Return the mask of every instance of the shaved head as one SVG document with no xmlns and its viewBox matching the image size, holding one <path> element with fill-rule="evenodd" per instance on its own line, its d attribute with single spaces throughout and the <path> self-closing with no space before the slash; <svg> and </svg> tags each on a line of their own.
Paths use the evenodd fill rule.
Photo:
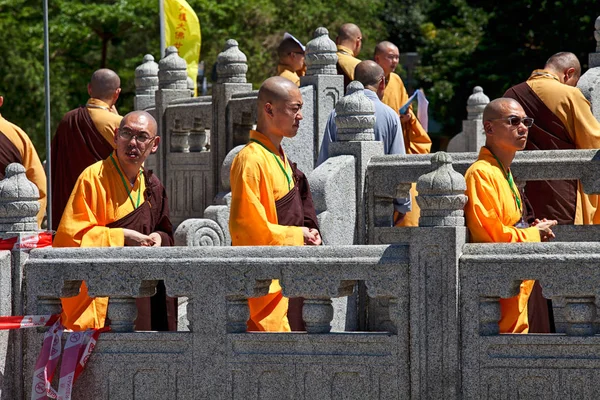
<svg viewBox="0 0 600 400">
<path fill-rule="evenodd" d="M 266 79 L 259 89 L 257 103 L 257 130 L 269 138 L 277 147 L 284 137 L 295 137 L 299 128 L 299 122 L 303 119 L 301 110 L 303 105 L 303 101 L 301 93 L 296 84 L 289 80 L 280 76 L 277 76 Z"/>
<path fill-rule="evenodd" d="M 383 41 L 379 43 L 378 43 L 376 47 L 375 46 L 374 56 L 382 55 L 383 54 L 387 53 L 388 50 L 393 49 L 399 52 L 399 50 L 397 46 L 391 42 L 387 41 Z"/>
<path fill-rule="evenodd" d="M 380 66 L 374 61 L 370 60 L 366 60 L 361 62 L 356 66 L 354 74 L 355 74 L 355 80 L 356 80 L 362 83 L 364 87 L 369 86 L 376 89 L 378 84 L 384 76 L 384 72 L 381 66 Z"/>
<path fill-rule="evenodd" d="M 99 69 L 93 73 L 88 88 L 90 96 L 102 100 L 108 100 L 112 99 L 115 93 L 120 87 L 120 78 L 115 72 L 109 69 Z"/>
<path fill-rule="evenodd" d="M 580 63 L 577 57 L 573 53 L 569 52 L 559 52 L 550 57 L 546 62 L 545 69 L 550 68 L 561 72 L 565 70 L 570 68 L 574 68 L 578 77 L 580 75 L 581 69 Z"/>
<path fill-rule="evenodd" d="M 280 103 L 288 100 L 293 92 L 298 91 L 298 87 L 291 81 L 283 77 L 275 76 L 264 81 L 259 90 L 258 95 L 258 104 L 259 110 L 263 109 L 264 104 L 269 103 Z"/>
<path fill-rule="evenodd" d="M 505 111 L 511 106 L 516 106 L 521 109 L 522 109 L 521 105 L 515 100 L 511 98 L 499 98 L 493 100 L 484 108 L 483 115 L 483 121 L 489 121 L 495 119 L 504 117 Z"/>
<path fill-rule="evenodd" d="M 157 136 L 157 123 L 153 116 L 145 111 L 139 110 L 137 111 L 133 111 L 125 115 L 121 121 L 119 129 L 121 129 L 130 121 L 134 121 L 145 125 L 148 132 L 150 136 Z"/>
<path fill-rule="evenodd" d="M 362 36 L 360 28 L 356 25 L 352 23 L 345 23 L 339 28 L 338 35 L 338 39 L 341 41 L 353 41 L 357 39 Z"/>
</svg>

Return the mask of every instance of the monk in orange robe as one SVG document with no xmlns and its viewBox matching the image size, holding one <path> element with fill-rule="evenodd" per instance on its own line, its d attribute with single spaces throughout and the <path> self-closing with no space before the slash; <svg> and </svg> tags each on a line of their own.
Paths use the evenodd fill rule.
<svg viewBox="0 0 600 400">
<path fill-rule="evenodd" d="M 277 50 L 279 60 L 278 71 L 278 75 L 290 80 L 298 86 L 300 86 L 300 76 L 303 76 L 305 71 L 305 47 L 294 37 L 287 32 Z"/>
<path fill-rule="evenodd" d="M 29 137 L 22 129 L 5 119 L 0 114 L 0 179 L 4 179 L 6 166 L 11 163 L 16 162 L 22 164 L 25 169 L 27 178 L 36 185 L 39 191 L 40 199 L 39 197 L 40 209 L 37 216 L 39 228 L 41 226 L 46 210 L 46 204 L 47 182 L 45 172 L 35 148 Z M 0 106 L 1 108 L 5 99 L 0 95 Z"/>
<path fill-rule="evenodd" d="M 400 109 L 405 105 L 409 98 L 403 82 L 399 75 L 394 72 L 399 62 L 399 50 L 397 46 L 388 41 L 383 41 L 376 46 L 374 56 L 374 61 L 378 63 L 384 70 L 386 78 L 386 86 L 382 100 L 383 103 L 389 106 L 398 113 L 401 121 L 406 154 L 426 154 L 430 153 L 432 143 L 430 138 L 418 119 L 414 113 L 411 104 L 405 114 L 400 114 Z M 411 184 L 411 190 L 412 210 L 405 215 L 396 225 L 399 226 L 418 226 L 420 214 L 420 209 L 416 200 L 417 193 L 416 188 L 416 184 Z"/>
<path fill-rule="evenodd" d="M 349 83 L 354 80 L 354 68 L 362 61 L 357 58 L 360 53 L 362 46 L 362 34 L 360 29 L 357 25 L 350 23 L 344 23 L 339 29 L 336 39 L 338 61 L 337 64 L 337 70 L 339 74 L 344 76 L 344 88 L 346 88 Z"/>
<path fill-rule="evenodd" d="M 126 115 L 113 138 L 117 149 L 106 159 L 95 163 L 84 170 L 78 180 L 68 201 L 53 243 L 53 247 L 110 247 L 133 246 L 170 246 L 174 243 L 165 189 L 157 178 L 144 170 L 143 163 L 149 154 L 157 150 L 160 138 L 157 134 L 157 126 L 153 116 L 143 111 L 135 111 Z M 109 298 L 90 298 L 87 294 L 87 287 L 84 283 L 78 296 L 60 299 L 63 307 L 62 321 L 66 328 L 77 330 L 103 327 Z M 148 299 L 139 299 L 138 304 L 138 321 L 135 326 L 139 330 L 165 330 L 166 321 L 157 322 L 158 316 L 150 320 Z M 168 323 L 170 330 L 176 330 L 174 301 L 168 300 L 167 307 L 173 317 Z M 164 303 L 164 284 L 158 289 Z"/>
<path fill-rule="evenodd" d="M 87 88 L 90 97 L 85 106 L 69 111 L 60 122 L 51 144 L 52 210 L 52 229 L 57 230 L 64 209 L 79 176 L 84 169 L 96 162 L 107 158 L 114 149 L 114 135 L 122 119 L 114 107 L 121 92 L 119 76 L 111 69 L 99 69 L 93 73 Z"/>
<path fill-rule="evenodd" d="M 287 158 L 280 143 L 284 137 L 294 137 L 297 133 L 302 116 L 303 101 L 298 87 L 290 81 L 281 77 L 271 77 L 263 83 L 258 94 L 258 117 L 256 130 L 250 132 L 250 142 L 238 153 L 232 164 L 230 177 L 231 185 L 231 208 L 229 225 L 233 246 L 257 246 L 276 245 L 283 246 L 320 245 L 321 240 L 309 186 L 305 176 Z M 248 299 L 250 318 L 247 325 L 249 331 L 279 331 L 302 330 L 301 305 L 289 305 L 294 311 L 288 323 L 288 299 L 283 296 L 278 280 L 273 280 L 266 296 Z"/>
<path fill-rule="evenodd" d="M 524 149 L 527 141 L 528 129 L 533 123 L 533 119 L 526 116 L 522 107 L 514 99 L 500 98 L 489 103 L 483 111 L 484 128 L 486 135 L 486 145 L 481 148 L 478 159 L 468 170 L 465 175 L 467 190 L 468 202 L 465 207 L 466 223 L 470 233 L 472 242 L 533 242 L 546 241 L 555 236 L 550 228 L 558 222 L 554 220 L 537 220 L 529 227 L 523 217 L 524 204 L 509 167 L 517 151 Z M 537 292 L 536 297 L 532 294 L 538 284 L 533 280 L 522 281 L 519 295 L 508 299 L 501 299 L 501 308 L 500 333 L 550 332 L 549 327 L 547 303 L 539 300 L 541 293 Z M 545 320 L 547 327 L 534 328 L 529 324 L 534 317 L 539 320 Z M 537 301 L 537 307 L 532 307 L 532 300 Z"/>
</svg>

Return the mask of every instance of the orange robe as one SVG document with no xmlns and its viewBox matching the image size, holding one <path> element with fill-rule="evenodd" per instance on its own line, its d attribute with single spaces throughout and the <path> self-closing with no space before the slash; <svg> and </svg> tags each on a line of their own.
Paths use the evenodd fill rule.
<svg viewBox="0 0 600 400">
<path fill-rule="evenodd" d="M 577 149 L 600 149 L 600 123 L 591 112 L 591 105 L 583 95 L 579 88 L 570 86 L 560 83 L 557 76 L 545 70 L 535 70 L 526 82 L 550 110 L 561 120 Z M 586 195 L 579 182 L 575 220 L 575 224 L 600 224 L 600 211 L 596 212 L 600 206 L 600 195 Z"/>
<path fill-rule="evenodd" d="M 40 210 L 37 216 L 38 226 L 41 226 L 46 211 L 47 193 L 47 181 L 45 172 L 41 162 L 34 146 L 27 134 L 20 128 L 5 119 L 0 115 L 0 134 L 2 134 L 15 146 L 21 157 L 21 162 L 25 169 L 27 178 L 37 186 L 39 191 L 39 196 Z M 3 169 L 0 174 L 3 178 L 5 172 Z"/>
<path fill-rule="evenodd" d="M 512 191 L 501 167 L 492 154 L 486 147 L 482 147 L 477 161 L 468 169 L 465 175 L 467 190 L 468 202 L 465 207 L 466 223 L 470 233 L 472 242 L 540 242 L 539 230 L 535 227 L 523 228 L 516 228 L 514 225 L 521 220 L 521 212 Z M 535 280 L 526 280 L 521 283 L 519 295 L 508 299 L 501 299 L 501 319 L 499 323 L 501 333 L 527 333 L 529 328 L 527 312 L 527 305 Z M 520 195 L 517 189 L 517 195 L 520 201 Z"/>
<path fill-rule="evenodd" d="M 430 153 L 432 143 L 430 138 L 412 110 L 412 106 L 410 106 L 408 112 L 412 117 L 410 121 L 406 122 L 402 122 L 402 131 L 403 131 L 406 154 L 426 154 Z M 386 86 L 382 100 L 383 103 L 389 106 L 399 114 L 400 108 L 405 105 L 409 97 L 402 80 L 396 73 L 391 72 Z M 415 198 L 418 194 L 416 190 L 416 184 L 413 183 L 410 189 L 412 208 L 396 226 L 418 226 L 420 214 L 420 209 Z"/>
<path fill-rule="evenodd" d="M 338 61 L 337 65 L 339 70 L 345 77 L 345 87 L 350 82 L 354 80 L 354 73 L 355 67 L 362 61 L 353 56 L 353 51 L 346 47 L 341 45 L 337 45 L 337 51 Z"/>
<path fill-rule="evenodd" d="M 283 245 L 300 246 L 304 244 L 303 233 L 300 227 L 278 225 L 275 201 L 286 195 L 293 187 L 292 170 L 287 157 L 279 160 L 291 182 L 286 177 L 273 153 L 277 154 L 278 150 L 267 137 L 256 131 L 250 131 L 250 138 L 260 141 L 267 149 L 255 142 L 251 142 L 238 153 L 232 164 L 230 177 L 231 185 L 231 208 L 229 224 L 233 246 Z M 250 317 L 247 330 L 266 331 L 291 331 L 287 319 L 288 299 L 282 296 L 281 288 L 278 280 L 273 280 L 270 286 L 268 295 L 249 299 Z"/>
<path fill-rule="evenodd" d="M 143 191 L 147 188 L 141 172 L 128 195 L 118 170 L 109 157 L 92 165 L 83 171 L 76 184 L 64 212 L 53 243 L 53 247 L 115 247 L 124 246 L 124 236 L 122 228 L 108 228 L 107 225 L 124 217 L 135 210 L 139 200 L 140 206 L 144 201 Z M 63 310 L 61 317 L 64 325 L 69 329 L 78 330 L 84 330 L 90 328 L 100 328 L 104 326 L 108 303 L 108 297 L 89 298 L 87 288 L 84 282 L 81 287 L 79 295 L 69 298 L 61 298 Z M 119 162 L 115 152 L 112 155 L 118 167 Z"/>
<path fill-rule="evenodd" d="M 296 71 L 291 70 L 289 66 L 283 64 L 279 64 L 278 67 L 278 76 L 284 77 L 285 78 L 291 81 L 298 86 L 300 86 L 300 77 Z"/>
</svg>

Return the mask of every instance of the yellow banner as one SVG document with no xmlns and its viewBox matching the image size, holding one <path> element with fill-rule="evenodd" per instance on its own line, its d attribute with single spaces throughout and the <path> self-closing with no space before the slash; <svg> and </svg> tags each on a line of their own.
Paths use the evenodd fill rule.
<svg viewBox="0 0 600 400">
<path fill-rule="evenodd" d="M 165 25 L 166 47 L 175 46 L 178 50 L 179 56 L 185 59 L 187 63 L 187 72 L 189 77 L 194 81 L 195 95 L 197 92 L 197 82 L 198 65 L 201 43 L 201 34 L 199 21 L 197 15 L 185 0 L 164 0 Z"/>
</svg>

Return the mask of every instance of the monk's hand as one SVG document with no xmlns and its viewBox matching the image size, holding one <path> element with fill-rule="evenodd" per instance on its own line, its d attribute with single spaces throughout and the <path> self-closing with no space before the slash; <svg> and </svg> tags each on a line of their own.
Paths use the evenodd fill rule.
<svg viewBox="0 0 600 400">
<path fill-rule="evenodd" d="M 303 233 L 304 243 L 306 245 L 310 245 L 316 240 L 314 232 L 317 230 L 312 230 L 307 227 L 301 227 Z"/>
<path fill-rule="evenodd" d="M 412 117 L 412 115 L 409 110 L 404 114 L 400 114 L 400 119 L 402 123 L 406 123 L 411 121 Z"/>
<path fill-rule="evenodd" d="M 556 237 L 550 227 L 557 225 L 557 220 L 550 220 L 544 219 L 542 220 L 538 220 L 534 221 L 533 225 L 539 229 L 540 237 L 542 242 L 548 241 Z"/>
<path fill-rule="evenodd" d="M 142 234 L 134 230 L 123 228 L 124 238 L 124 242 L 126 246 L 154 246 L 154 239 L 147 235 Z"/>
<path fill-rule="evenodd" d="M 314 235 L 314 240 L 310 241 L 304 244 L 310 245 L 314 245 L 317 246 L 322 244 L 322 239 L 318 230 L 313 228 L 310 228 L 309 231 L 311 233 Z"/>
<path fill-rule="evenodd" d="M 154 244 L 151 245 L 154 247 L 160 247 L 162 243 L 162 238 L 159 233 L 155 232 L 153 232 L 148 236 L 153 239 L 154 243 Z"/>
</svg>

